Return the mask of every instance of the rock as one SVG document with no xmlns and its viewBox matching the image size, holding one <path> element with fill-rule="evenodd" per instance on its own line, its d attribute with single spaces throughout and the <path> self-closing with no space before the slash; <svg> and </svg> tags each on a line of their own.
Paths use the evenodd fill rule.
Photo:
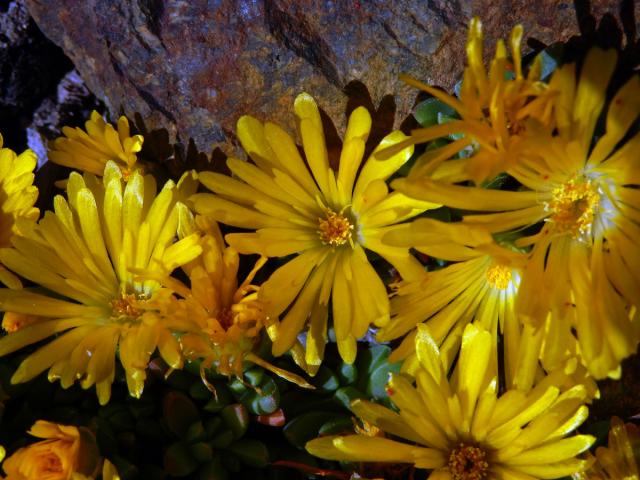
<svg viewBox="0 0 640 480">
<path fill-rule="evenodd" d="M 472 15 L 480 15 L 485 25 L 488 51 L 492 51 L 496 38 L 507 36 L 514 24 L 523 23 L 526 36 L 546 44 L 564 40 L 579 33 L 573 2 L 553 0 L 355 0 L 351 1 L 227 0 L 208 1 L 120 0 L 58 0 L 53 9 L 49 0 L 27 0 L 29 10 L 44 33 L 66 51 L 92 92 L 104 101 L 114 117 L 123 112 L 130 116 L 139 111 L 150 129 L 166 127 L 171 137 L 186 143 L 192 137 L 199 150 L 211 151 L 212 146 L 232 140 L 237 118 L 246 113 L 275 120 L 294 130 L 293 100 L 302 90 L 311 93 L 336 124 L 339 131 L 343 131 L 348 92 L 351 97 L 350 109 L 361 103 L 377 105 L 385 98 L 387 110 L 396 112 L 395 127 L 410 113 L 417 93 L 396 79 L 402 71 L 449 89 L 459 78 L 464 64 L 466 25 Z M 618 0 L 593 1 L 593 14 L 597 20 L 608 10 L 617 16 Z M 577 2 L 582 26 L 590 26 L 588 2 Z"/>
<path fill-rule="evenodd" d="M 5 140 L 4 145 L 15 150 L 22 151 L 26 146 L 25 128 L 29 125 L 33 111 L 39 106 L 43 99 L 55 91 L 58 83 L 62 76 L 73 67 L 60 48 L 49 41 L 39 30 L 31 18 L 23 0 L 3 2 L 0 8 L 0 128 Z"/>
</svg>

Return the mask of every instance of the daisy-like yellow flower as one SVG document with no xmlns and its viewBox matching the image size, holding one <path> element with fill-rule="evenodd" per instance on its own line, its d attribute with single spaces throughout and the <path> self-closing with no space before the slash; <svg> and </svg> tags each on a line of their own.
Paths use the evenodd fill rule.
<svg viewBox="0 0 640 480">
<path fill-rule="evenodd" d="M 478 17 L 471 19 L 466 50 L 468 64 L 465 69 L 458 98 L 409 77 L 403 77 L 406 82 L 425 91 L 457 111 L 461 119 L 412 131 L 410 140 L 405 143 L 421 143 L 452 134 L 462 134 L 461 138 L 444 147 L 428 152 L 415 166 L 432 172 L 441 161 L 449 159 L 466 148 L 473 148 L 473 154 L 463 160 L 458 161 L 455 169 L 448 169 L 450 173 L 455 171 L 456 175 L 472 179 L 477 183 L 492 178 L 513 164 L 525 142 L 526 126 L 531 123 L 547 125 L 551 120 L 551 101 L 553 93 L 541 79 L 541 57 L 535 58 L 525 78 L 523 71 L 521 57 L 522 26 L 518 25 L 512 31 L 509 39 L 512 61 L 508 59 L 507 50 L 503 41 L 499 40 L 488 72 L 483 65 L 483 42 L 482 25 Z"/>
<path fill-rule="evenodd" d="M 614 96 L 607 110 L 605 132 L 594 144 L 593 139 L 597 120 L 605 105 L 607 87 L 616 63 L 616 52 L 593 49 L 588 53 L 578 80 L 574 64 L 565 65 L 556 71 L 551 81 L 558 93 L 554 107 L 556 136 L 540 130 L 532 148 L 507 172 L 526 187 L 518 191 L 504 191 L 458 186 L 420 176 L 399 180 L 393 185 L 408 195 L 458 208 L 489 212 L 465 217 L 465 223 L 483 226 L 493 233 L 522 229 L 545 221 L 539 233 L 516 241 L 519 246 L 534 245 L 532 256 L 523 275 L 518 302 L 520 311 L 532 324 L 549 328 L 547 340 L 557 342 L 570 341 L 571 330 L 575 329 L 583 362 L 596 378 L 617 377 L 621 360 L 635 351 L 640 337 L 638 306 L 640 287 L 640 195 L 636 152 L 640 144 L 640 134 L 624 139 L 640 111 L 640 79 L 635 75 Z M 557 357 L 549 353 L 563 349 L 550 347 L 542 359 L 550 369 L 557 365 Z"/>
<path fill-rule="evenodd" d="M 200 241 L 202 255 L 182 267 L 191 282 L 189 287 L 173 277 L 160 277 L 163 285 L 181 298 L 171 297 L 171 302 L 163 309 L 168 321 L 179 335 L 179 341 L 184 356 L 190 360 L 202 359 L 201 376 L 206 385 L 213 389 L 206 379 L 205 370 L 213 365 L 218 373 L 243 379 L 244 360 L 257 364 L 305 387 L 313 388 L 300 377 L 270 364 L 253 353 L 254 348 L 265 330 L 266 318 L 262 302 L 258 298 L 259 287 L 252 284 L 253 278 L 268 259 L 261 257 L 239 286 L 237 277 L 241 258 L 234 249 L 225 245 L 217 224 L 201 216 L 194 218 L 185 206 L 181 206 L 179 234 L 183 238 L 196 233 L 203 235 Z"/>
<path fill-rule="evenodd" d="M 635 480 L 640 478 L 640 433 L 637 426 L 631 423 L 624 424 L 620 418 L 614 416 L 611 421 L 611 427 L 608 437 L 608 446 L 596 448 L 596 461 L 588 470 L 573 475 L 574 480 Z"/>
<path fill-rule="evenodd" d="M 441 269 L 429 272 L 421 279 L 401 282 L 395 286 L 395 294 L 391 301 L 391 322 L 378 331 L 377 339 L 384 342 L 405 336 L 401 344 L 391 355 L 390 361 L 403 360 L 414 353 L 416 325 L 425 322 L 439 347 L 447 365 L 451 365 L 458 352 L 463 330 L 468 323 L 475 322 L 493 334 L 504 333 L 504 328 L 517 328 L 518 321 L 515 309 L 515 304 L 522 268 L 527 259 L 525 254 L 500 246 L 492 241 L 491 236 L 484 230 L 475 231 L 469 227 L 463 243 L 457 243 L 455 238 L 435 238 L 434 230 L 443 229 L 451 230 L 456 226 L 427 219 L 420 219 L 384 236 L 384 241 L 392 245 L 409 247 L 413 246 L 422 253 L 455 263 Z M 514 350 L 509 357 L 516 355 Z M 509 366 L 515 363 L 505 362 Z"/>
<path fill-rule="evenodd" d="M 38 196 L 38 190 L 33 184 L 34 176 L 33 172 L 37 163 L 37 157 L 31 150 L 27 150 L 19 155 L 7 148 L 2 148 L 3 139 L 0 134 L 0 248 L 11 246 L 11 237 L 26 229 L 38 219 L 39 211 L 34 205 Z M 21 288 L 20 280 L 0 264 L 0 282 L 11 288 Z"/>
<path fill-rule="evenodd" d="M 176 201 L 178 187 L 169 181 L 156 196 L 155 179 L 134 171 L 127 183 L 115 162 L 107 162 L 102 180 L 90 174 L 72 173 L 67 184 L 67 201 L 60 194 L 54 198 L 54 212 L 47 212 L 33 229 L 13 239 L 13 248 L 0 248 L 0 259 L 8 268 L 51 292 L 30 290 L 0 290 L 0 309 L 6 312 L 39 316 L 38 320 L 0 339 L 0 355 L 4 355 L 56 334 L 61 334 L 25 359 L 11 378 L 14 383 L 25 382 L 49 368 L 49 380 L 59 379 L 65 389 L 79 379 L 83 389 L 95 384 L 100 403 L 108 402 L 115 371 L 114 358 L 117 350 L 125 372 L 130 393 L 138 398 L 142 393 L 149 357 L 157 347 L 168 364 L 177 369 L 181 363 L 180 346 L 148 302 L 161 287 L 157 280 L 137 280 L 131 270 L 142 269 L 167 275 L 178 266 L 194 259 L 201 252 L 197 234 L 175 242 L 178 220 Z"/>
<path fill-rule="evenodd" d="M 141 135 L 130 135 L 130 130 L 127 118 L 122 116 L 118 119 L 117 130 L 110 124 L 106 122 L 98 112 L 93 111 L 89 119 L 85 124 L 85 130 L 78 127 L 74 128 L 66 127 L 62 129 L 64 136 L 53 141 L 48 152 L 48 158 L 53 162 L 74 169 L 100 176 L 103 172 L 108 161 L 114 161 L 121 170 L 125 179 L 141 167 L 137 162 L 136 154 L 142 149 L 143 139 Z"/>
<path fill-rule="evenodd" d="M 382 326 L 389 322 L 389 307 L 386 287 L 367 259 L 365 248 L 374 251 L 388 261 L 406 278 L 421 274 L 422 267 L 405 248 L 385 246 L 380 239 L 395 224 L 436 206 L 431 203 L 411 200 L 397 192 L 390 193 L 384 181 L 411 157 L 413 147 L 407 147 L 382 162 L 372 155 L 361 165 L 372 120 L 367 110 L 361 107 L 354 110 L 349 119 L 337 173 L 330 167 L 320 114 L 314 99 L 303 93 L 297 97 L 294 107 L 298 120 L 306 161 L 301 156 L 292 138 L 277 125 L 246 116 L 238 121 L 238 137 L 254 164 L 231 158 L 227 163 L 236 178 L 208 172 L 200 174 L 201 182 L 217 195 L 199 194 L 193 197 L 196 211 L 223 223 L 257 231 L 249 233 L 233 233 L 226 236 L 227 242 L 241 254 L 257 253 L 269 257 L 297 256 L 278 268 L 260 290 L 259 298 L 263 303 L 274 335 L 273 354 L 280 355 L 290 349 L 308 322 L 309 328 L 306 343 L 306 361 L 312 374 L 321 363 L 327 338 L 327 323 L 330 297 L 333 305 L 333 324 L 341 357 L 348 362 L 353 362 L 356 354 L 356 339 L 363 336 L 371 324 Z M 407 136 L 396 130 L 384 138 L 376 151 L 404 140 Z M 278 316 L 284 313 L 282 321 L 278 324 Z"/>
<path fill-rule="evenodd" d="M 426 325 L 419 325 L 416 340 L 416 352 L 421 366 L 416 373 L 416 387 L 402 375 L 392 374 L 387 390 L 399 413 L 371 402 L 359 400 L 352 402 L 352 411 L 363 420 L 380 428 L 388 437 L 357 435 L 323 437 L 307 442 L 306 449 L 311 453 L 322 458 L 345 461 L 363 461 L 412 463 L 418 468 L 433 469 L 430 479 L 477 480 L 488 478 L 559 478 L 584 469 L 589 462 L 575 457 L 593 444 L 594 438 L 587 435 L 569 435 L 587 418 L 588 410 L 584 403 L 587 393 L 583 385 L 576 385 L 563 391 L 556 383 L 554 374 L 542 380 L 531 390 L 510 389 L 498 395 L 497 363 L 492 333 L 470 323 L 464 330 L 459 358 L 450 380 L 438 348 Z"/>
</svg>

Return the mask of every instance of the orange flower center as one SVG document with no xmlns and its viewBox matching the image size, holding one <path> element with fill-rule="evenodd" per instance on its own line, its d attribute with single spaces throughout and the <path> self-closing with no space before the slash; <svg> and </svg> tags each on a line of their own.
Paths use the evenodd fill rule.
<svg viewBox="0 0 640 480">
<path fill-rule="evenodd" d="M 42 467 L 43 473 L 60 473 L 63 471 L 61 462 L 59 457 L 55 455 L 48 455 L 45 459 Z"/>
<path fill-rule="evenodd" d="M 221 326 L 226 330 L 232 325 L 234 324 L 234 315 L 231 308 L 225 308 L 217 315 L 217 319 Z"/>
<path fill-rule="evenodd" d="M 492 263 L 489 267 L 486 272 L 486 277 L 487 281 L 491 287 L 500 290 L 504 290 L 508 287 L 511 280 L 511 268 L 507 265 L 496 263 Z"/>
<path fill-rule="evenodd" d="M 487 471 L 489 466 L 485 459 L 487 453 L 478 447 L 467 445 L 461 443 L 460 446 L 452 451 L 449 457 L 448 468 L 454 480 L 481 480 L 487 477 Z"/>
<path fill-rule="evenodd" d="M 334 246 L 338 246 L 342 245 L 348 241 L 351 242 L 352 234 L 354 227 L 349 220 L 343 213 L 344 209 L 337 213 L 328 208 L 325 211 L 325 218 L 320 217 L 318 220 L 319 222 L 318 233 L 323 244 Z"/>
<path fill-rule="evenodd" d="M 553 198 L 546 206 L 547 210 L 551 212 L 548 222 L 552 223 L 557 232 L 571 234 L 574 238 L 591 233 L 591 229 L 600 200 L 600 194 L 592 180 L 578 179 L 572 179 L 552 191 Z"/>
<path fill-rule="evenodd" d="M 145 297 L 140 295 L 122 293 L 120 297 L 115 299 L 110 302 L 112 309 L 112 319 L 123 321 L 121 320 L 129 321 L 133 319 L 136 319 L 142 315 L 143 311 L 140 307 L 140 302 L 146 299 Z"/>
</svg>

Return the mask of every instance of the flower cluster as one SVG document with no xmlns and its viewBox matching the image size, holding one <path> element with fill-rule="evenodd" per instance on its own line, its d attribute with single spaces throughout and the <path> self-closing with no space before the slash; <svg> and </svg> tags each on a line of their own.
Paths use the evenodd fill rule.
<svg viewBox="0 0 640 480">
<path fill-rule="evenodd" d="M 581 455 L 596 439 L 575 432 L 588 416 L 587 404 L 599 395 L 595 380 L 619 377 L 622 360 L 635 352 L 640 338 L 640 178 L 635 148 L 639 145 L 640 79 L 635 75 L 609 96 L 617 53 L 593 48 L 579 65 L 567 63 L 548 74 L 539 55 L 526 66 L 521 56 L 522 27 L 514 28 L 507 44 L 499 41 L 488 71 L 483 64 L 482 23 L 472 19 L 467 46 L 468 61 L 457 97 L 408 77 L 407 82 L 427 92 L 451 114 L 410 133 L 392 131 L 376 144 L 371 143 L 372 117 L 362 106 L 349 115 L 337 165 L 331 162 L 320 109 L 312 97 L 303 92 L 294 101 L 299 142 L 279 125 L 244 115 L 237 123 L 237 137 L 248 158 L 227 158 L 229 174 L 189 171 L 158 189 L 151 164 L 139 165 L 144 137 L 131 133 L 127 119 L 121 116 L 115 128 L 94 111 L 84 130 L 67 128 L 51 146 L 48 159 L 74 170 L 43 216 L 35 207 L 34 154 L 0 149 L 1 234 L 0 249 L 0 309 L 4 312 L 0 357 L 38 343 L 13 374 L 12 383 L 27 382 L 43 372 L 66 389 L 77 382 L 85 389 L 95 386 L 100 404 L 109 402 L 119 360 L 131 395 L 140 398 L 156 350 L 171 372 L 198 363 L 203 383 L 216 395 L 208 371 L 242 380 L 250 363 L 265 368 L 303 388 L 313 388 L 303 376 L 274 365 L 257 351 L 262 339 L 270 343 L 272 357 L 288 354 L 311 377 L 319 372 L 328 342 L 333 342 L 346 366 L 356 362 L 359 341 L 370 334 L 379 342 L 393 342 L 391 361 L 403 362 L 386 387 L 394 410 L 363 399 L 350 404 L 359 421 L 355 434 L 325 436 L 307 443 L 309 453 L 332 460 L 405 463 L 432 470 L 432 479 L 558 478 L 588 470 L 596 460 Z M 3 465 L 10 478 L 35 478 L 33 472 L 58 471 L 61 478 L 94 478 L 99 464 L 79 465 L 80 433 L 77 429 L 38 422 L 31 433 L 47 440 L 15 452 Z M 600 451 L 597 458 L 609 469 L 613 453 Z M 442 221 L 436 210 L 451 213 L 455 221 Z M 105 476 L 116 475 L 105 461 Z"/>
<path fill-rule="evenodd" d="M 439 92 L 439 97 L 460 111 L 461 120 L 413 131 L 410 143 L 422 141 L 446 133 L 462 133 L 462 139 L 426 152 L 407 177 L 393 182 L 394 187 L 408 195 L 471 212 L 463 217 L 463 224 L 480 228 L 498 238 L 511 238 L 506 244 L 511 249 L 526 249 L 526 257 L 517 276 L 519 284 L 515 307 L 525 323 L 545 333 L 541 334 L 539 355 L 545 368 L 552 369 L 576 353 L 594 378 L 620 377 L 620 361 L 635 352 L 640 336 L 637 313 L 640 288 L 638 247 L 640 197 L 634 152 L 640 136 L 630 129 L 640 113 L 640 79 L 635 75 L 617 91 L 607 106 L 606 94 L 616 63 L 616 52 L 594 48 L 588 53 L 580 70 L 573 64 L 566 64 L 556 70 L 542 91 L 551 92 L 545 96 L 527 95 L 527 100 L 511 119 L 504 120 L 500 109 L 513 102 L 510 88 L 495 86 L 490 101 L 481 95 L 481 85 L 492 85 L 493 71 L 487 76 L 483 69 L 472 68 L 472 58 L 460 92 L 474 92 L 472 105 L 485 98 L 484 107 L 491 113 L 483 122 L 496 128 L 501 121 L 507 122 L 498 129 L 506 135 L 503 143 L 473 129 L 475 119 L 466 118 L 467 100 L 461 95 L 460 101 Z M 519 186 L 508 190 L 486 188 L 481 182 L 491 181 L 498 172 L 514 180 Z M 515 54 L 516 72 L 513 88 L 533 88 L 540 82 L 522 78 Z M 517 152 L 508 155 L 508 163 L 495 152 L 492 142 L 498 145 L 517 143 Z M 451 147 L 462 140 L 472 149 L 462 159 L 452 155 L 460 149 Z M 484 157 L 494 155 L 495 162 L 489 170 L 478 176 L 478 164 L 486 165 Z M 598 118 L 606 113 L 603 135 L 596 132 Z M 472 23 L 469 45 L 475 44 L 478 21 Z M 500 64 L 502 50 L 499 45 L 492 68 Z M 468 91 L 465 83 L 469 77 L 475 79 Z M 475 186 L 460 180 L 474 180 Z M 546 113 L 531 117 L 533 111 Z M 419 236 L 413 241 L 419 249 Z M 411 299 L 397 301 L 401 306 Z"/>
</svg>

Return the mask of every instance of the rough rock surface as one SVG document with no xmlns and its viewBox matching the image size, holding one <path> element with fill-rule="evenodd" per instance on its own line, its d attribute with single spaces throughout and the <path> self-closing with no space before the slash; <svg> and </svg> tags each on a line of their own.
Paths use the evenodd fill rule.
<svg viewBox="0 0 640 480">
<path fill-rule="evenodd" d="M 112 114 L 140 112 L 150 128 L 165 127 L 184 142 L 193 137 L 198 148 L 209 152 L 213 145 L 233 139 L 234 122 L 245 113 L 279 121 L 293 130 L 292 100 L 303 90 L 311 92 L 342 131 L 348 98 L 369 93 L 375 106 L 387 95 L 387 106 L 396 110 L 396 126 L 410 111 L 417 93 L 397 80 L 398 73 L 406 72 L 424 80 L 450 88 L 458 78 L 464 65 L 466 25 L 470 16 L 479 15 L 484 23 L 488 47 L 498 38 L 506 36 L 514 24 L 523 23 L 526 36 L 547 44 L 579 34 L 577 16 L 583 26 L 589 26 L 589 8 L 597 20 L 607 11 L 617 17 L 620 8 L 618 0 L 582 1 L 575 2 L 554 0 L 336 0 L 184 0 L 86 0 L 27 0 L 29 9 L 42 31 L 66 52 L 93 93 L 103 100 Z M 633 9 L 633 2 L 622 2 Z"/>
<path fill-rule="evenodd" d="M 31 18 L 23 0 L 0 2 L 0 128 L 5 140 L 4 145 L 17 150 L 22 150 L 26 145 L 25 129 L 29 125 L 33 112 L 47 96 L 55 92 L 57 84 L 62 76 L 74 67 L 62 51 L 41 33 Z"/>
</svg>

